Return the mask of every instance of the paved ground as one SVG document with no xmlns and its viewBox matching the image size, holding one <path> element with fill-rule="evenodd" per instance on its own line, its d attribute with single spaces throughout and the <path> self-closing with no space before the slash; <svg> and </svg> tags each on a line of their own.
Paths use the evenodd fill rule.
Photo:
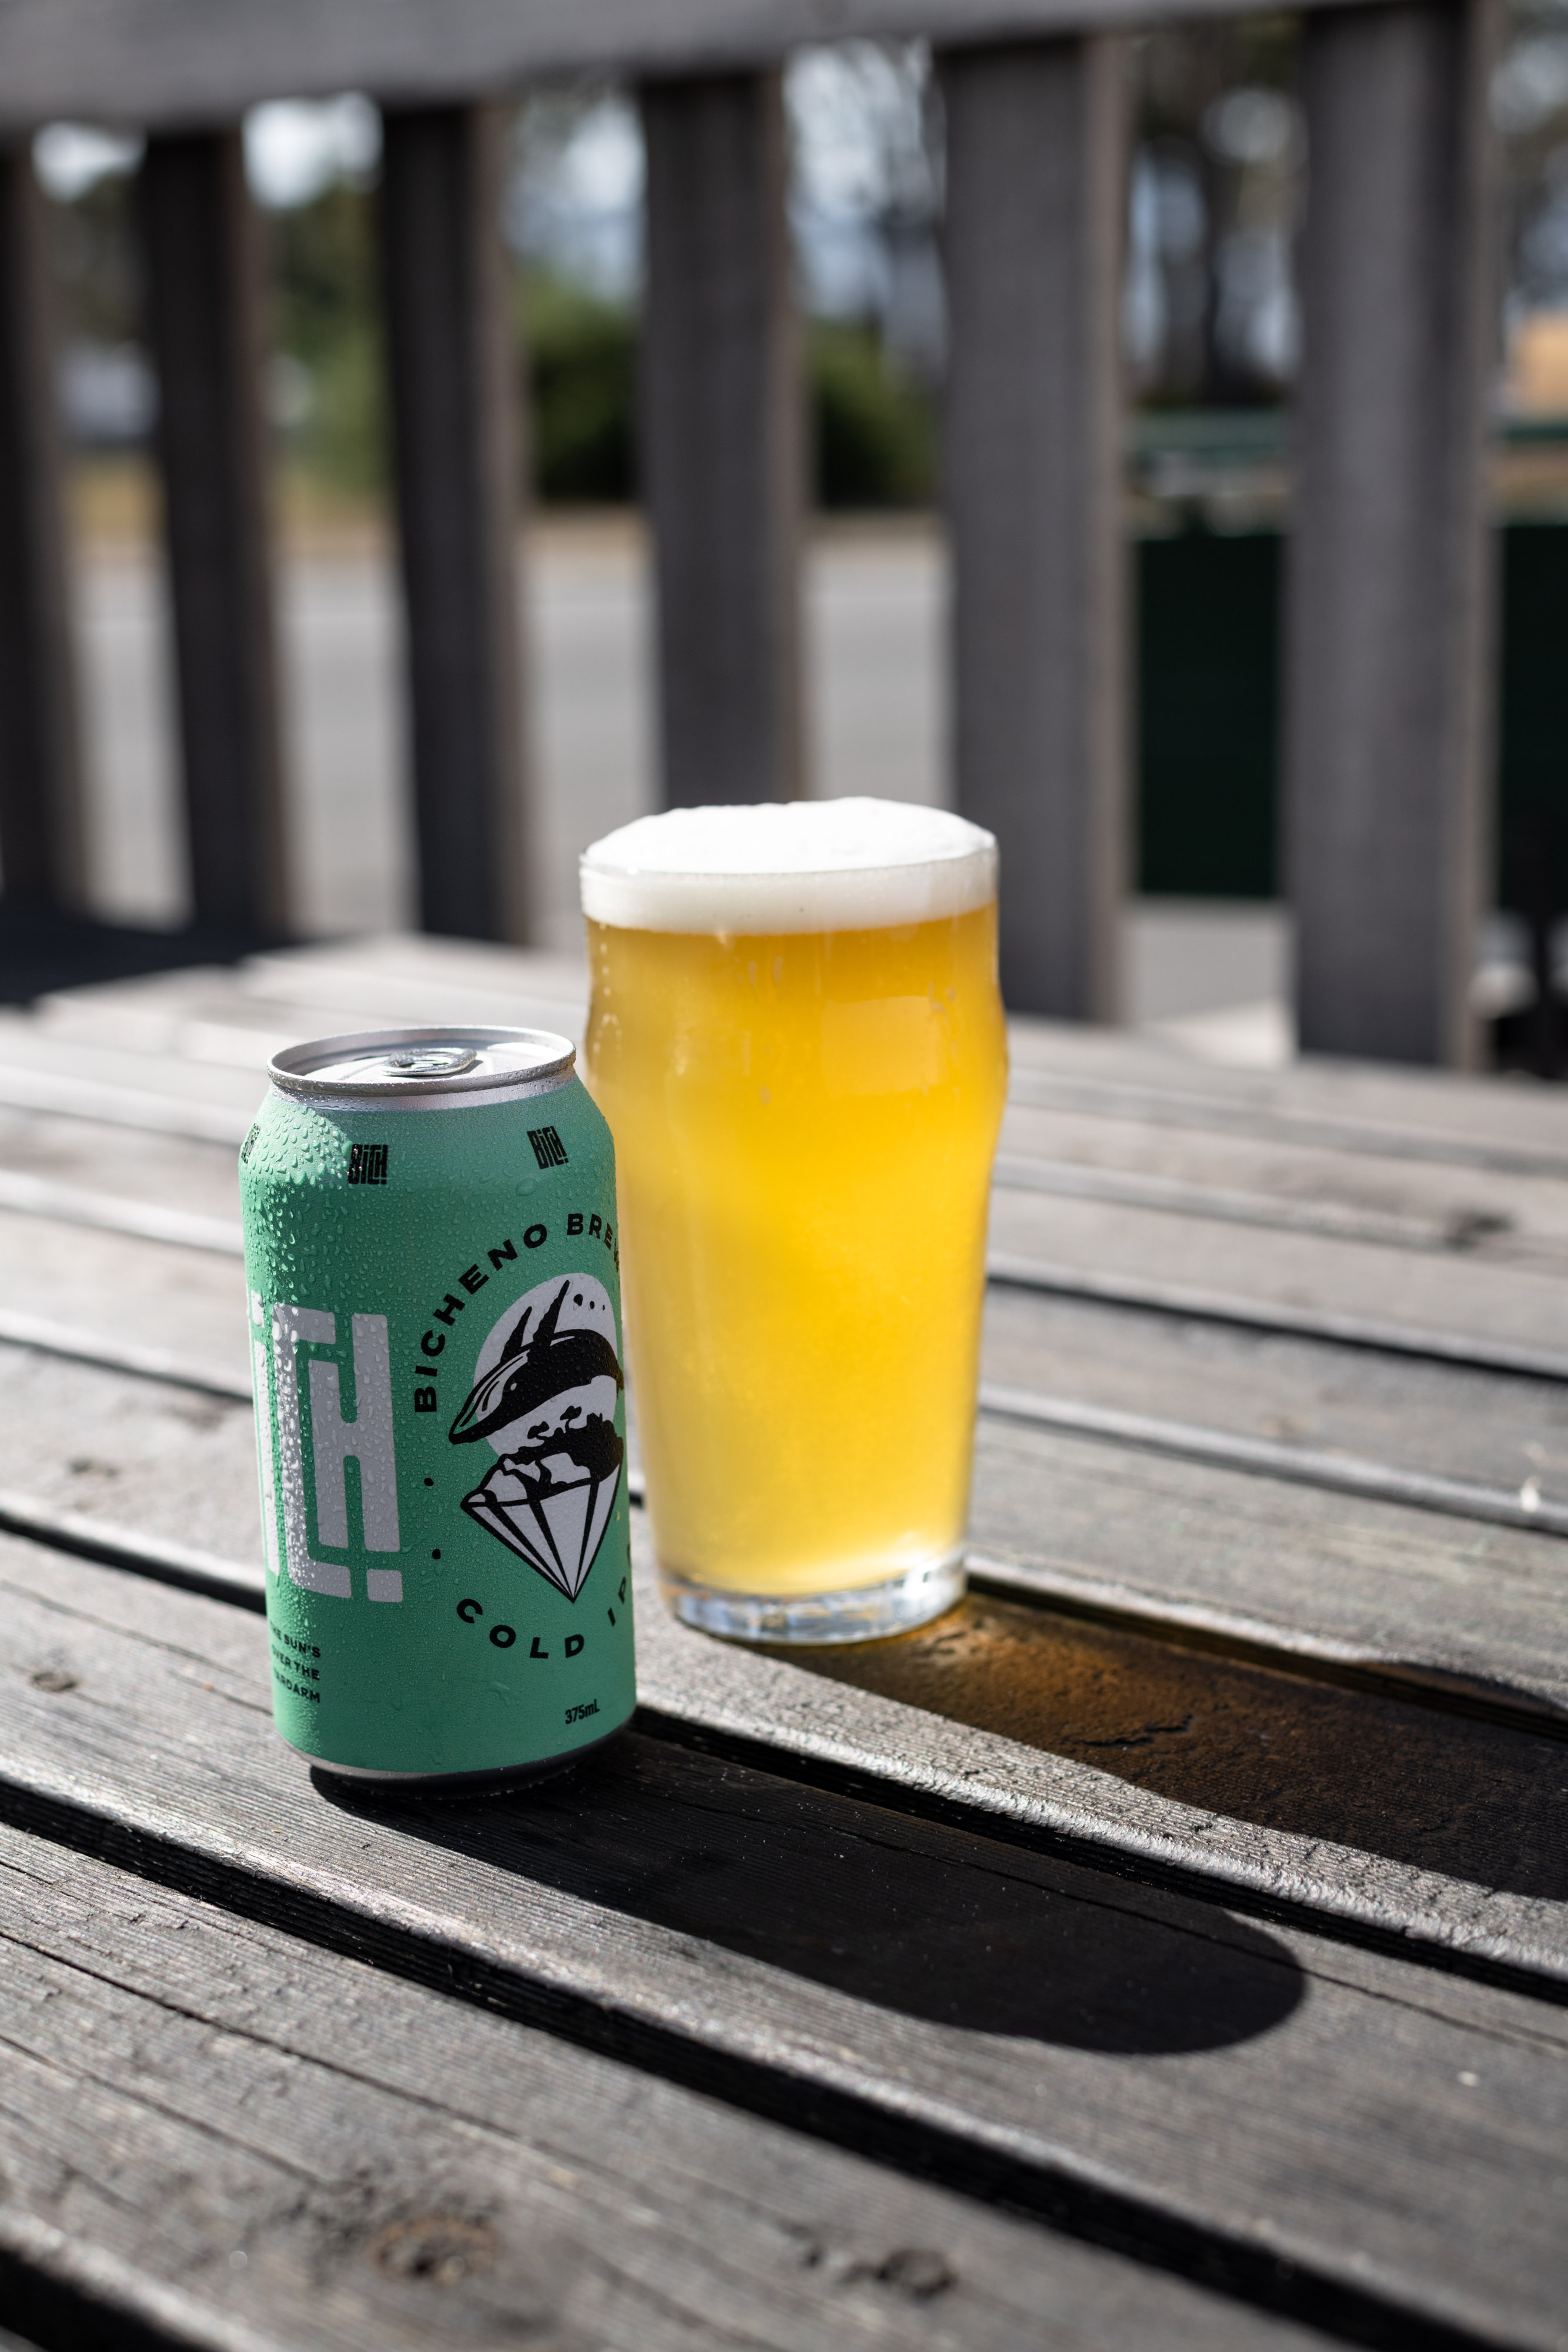
<svg viewBox="0 0 1568 2352">
<path fill-rule="evenodd" d="M 399 610 L 386 555 L 369 544 L 294 553 L 283 567 L 282 612 L 296 922 L 308 933 L 380 929 L 406 923 L 412 911 L 398 655 Z M 639 534 L 617 523 L 551 527 L 538 534 L 525 614 L 538 792 L 536 852 L 541 944 L 576 945 L 576 858 L 586 843 L 652 804 L 650 619 L 645 549 Z M 927 801 L 941 797 L 943 763 L 942 568 L 937 542 L 922 528 L 895 526 L 824 533 L 807 573 L 810 739 L 814 789 Z M 174 807 L 167 636 L 160 573 L 151 556 L 132 546 L 92 553 L 81 568 L 80 593 L 93 814 L 95 897 L 100 911 L 137 920 L 178 919 L 186 892 Z M 1127 940 L 1129 1013 L 1138 1023 L 1176 1022 L 1175 1041 L 1228 1058 L 1275 1059 L 1289 1047 L 1279 1005 L 1285 985 L 1283 924 L 1273 908 L 1186 907 L 1161 902 L 1131 910 Z"/>
</svg>

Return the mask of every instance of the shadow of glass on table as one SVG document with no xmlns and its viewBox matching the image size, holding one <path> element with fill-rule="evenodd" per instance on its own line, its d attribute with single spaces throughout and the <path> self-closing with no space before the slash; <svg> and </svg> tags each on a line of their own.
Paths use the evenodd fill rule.
<svg viewBox="0 0 1568 2352">
<path fill-rule="evenodd" d="M 517 1882 L 497 1919 L 509 1927 L 526 1903 L 531 1933 L 548 1932 L 549 1891 L 716 1945 L 888 2011 L 967 2032 L 1110 2053 L 1170 2053 L 1225 2048 L 1265 2033 L 1289 2017 L 1303 1996 L 1301 1971 L 1278 1938 L 1212 1906 L 821 1790 L 632 1731 L 559 1779 L 483 1801 L 393 1799 L 317 1771 L 311 1778 L 324 1801 L 401 1831 L 411 1840 L 478 1859 Z M 715 1994 L 758 2019 L 778 2010 L 779 1993 L 720 1974 Z M 656 1979 L 662 1955 L 656 1947 L 634 1956 L 642 1982 Z M 685 1966 L 676 1973 L 689 2001 L 692 1980 Z"/>
<path fill-rule="evenodd" d="M 1365 1689 L 1352 1688 L 973 1592 L 959 1607 L 916 1633 L 854 1648 L 773 1651 L 801 1668 L 1060 1756 L 1070 1757 L 1169 1799 L 1258 1826 L 1335 1843 L 1490 1888 L 1549 1899 L 1568 1899 L 1568 1720 L 1537 1733 Z M 1493 1693 L 1500 1715 L 1528 1696 L 1499 1685 Z"/>
</svg>

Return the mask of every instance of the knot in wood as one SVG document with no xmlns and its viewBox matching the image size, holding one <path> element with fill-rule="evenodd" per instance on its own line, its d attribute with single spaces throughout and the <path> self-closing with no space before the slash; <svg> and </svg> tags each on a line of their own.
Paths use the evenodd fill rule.
<svg viewBox="0 0 1568 2352">
<path fill-rule="evenodd" d="M 396 2276 L 424 2279 L 444 2286 L 453 2284 L 472 2273 L 490 2266 L 496 2252 L 494 2231 L 487 2225 L 450 2216 L 430 2215 L 397 2222 L 382 2231 L 369 2247 L 371 2257 L 380 2268 Z"/>
</svg>

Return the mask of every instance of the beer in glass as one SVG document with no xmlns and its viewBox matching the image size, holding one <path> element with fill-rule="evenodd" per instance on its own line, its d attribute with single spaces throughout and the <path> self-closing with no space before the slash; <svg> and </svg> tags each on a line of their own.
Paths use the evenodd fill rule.
<svg viewBox="0 0 1568 2352">
<path fill-rule="evenodd" d="M 768 1641 L 838 1642 L 892 1633 L 938 1614 L 960 1596 L 977 1384 L 988 1181 L 1006 1087 L 1006 1045 L 996 970 L 997 846 L 989 834 L 944 812 L 866 799 L 676 810 L 628 825 L 590 849 L 580 869 L 592 976 L 584 1076 L 616 1141 L 629 1350 L 652 1532 L 665 1596 L 678 1616 L 719 1633 Z"/>
</svg>

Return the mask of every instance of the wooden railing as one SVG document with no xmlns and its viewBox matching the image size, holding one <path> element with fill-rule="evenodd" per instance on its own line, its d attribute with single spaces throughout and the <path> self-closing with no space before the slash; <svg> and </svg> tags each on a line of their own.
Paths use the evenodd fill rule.
<svg viewBox="0 0 1568 2352">
<path fill-rule="evenodd" d="M 956 802 L 1002 838 L 1004 986 L 1014 1008 L 1079 1019 L 1112 1019 L 1127 840 L 1127 636 L 1119 452 L 1123 406 L 1117 326 L 1125 160 L 1124 28 L 1191 8 L 918 0 L 885 16 L 857 0 L 0 0 L 0 119 L 16 136 L 0 169 L 0 842 L 7 896 L 68 905 L 80 893 L 80 831 L 42 215 L 26 150 L 31 126 L 63 116 L 145 124 L 141 201 L 180 687 L 181 742 L 196 916 L 243 931 L 286 925 L 261 395 L 257 243 L 241 173 L 238 118 L 255 100 L 364 88 L 383 106 L 382 247 L 423 921 L 436 930 L 521 939 L 528 907 L 514 549 L 517 402 L 497 202 L 499 104 L 532 76 L 611 67 L 640 80 L 649 160 L 643 470 L 656 546 L 663 793 L 671 803 L 789 794 L 800 784 L 799 552 L 805 486 L 778 60 L 792 44 L 850 33 L 926 35 L 936 46 L 947 130 L 945 250 L 950 327 L 943 490 L 953 557 L 953 782 Z M 1482 477 L 1494 331 L 1493 205 L 1486 103 L 1495 0 L 1416 0 L 1416 5 L 1319 6 L 1304 37 L 1311 188 L 1303 252 L 1304 341 L 1286 629 L 1288 887 L 1298 922 L 1300 1036 L 1305 1049 L 1462 1065 L 1477 1049 L 1468 995 L 1485 863 L 1491 621 Z"/>
</svg>

